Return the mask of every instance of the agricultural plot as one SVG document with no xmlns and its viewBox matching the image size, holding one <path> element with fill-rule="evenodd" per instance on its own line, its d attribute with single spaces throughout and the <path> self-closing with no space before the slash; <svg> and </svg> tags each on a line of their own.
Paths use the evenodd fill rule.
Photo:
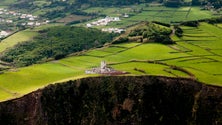
<svg viewBox="0 0 222 125">
<path fill-rule="evenodd" d="M 33 37 L 37 36 L 39 30 L 48 29 L 46 28 L 57 26 L 61 24 L 56 24 L 56 23 L 54 24 L 50 24 L 44 25 L 37 27 L 36 27 L 32 29 L 27 29 L 16 33 L 12 35 L 11 36 L 4 39 L 0 42 L 0 52 L 2 52 L 6 50 L 8 48 L 10 48 L 14 46 L 19 43 L 28 41 L 32 40 Z"/>
<path fill-rule="evenodd" d="M 83 72 L 85 72 L 83 71 L 87 69 L 85 68 L 90 68 L 98 66 L 99 62 L 100 64 L 101 58 L 96 57 L 92 56 L 78 56 L 74 58 L 72 57 L 71 57 L 61 60 L 60 60 L 56 62 L 67 67 L 69 67 L 80 70 Z"/>
<path fill-rule="evenodd" d="M 112 53 L 117 53 L 125 50 L 125 48 L 121 47 L 117 47 L 113 46 L 113 48 L 111 45 L 110 47 L 104 48 L 99 51 L 102 51 Z"/>
<path fill-rule="evenodd" d="M 110 53 L 105 51 L 93 50 L 91 51 L 89 51 L 86 55 L 98 57 L 102 57 L 112 54 Z"/>
<path fill-rule="evenodd" d="M 1 0 L 0 3 L 0 7 L 6 7 L 15 2 L 17 1 L 15 0 Z"/>
<path fill-rule="evenodd" d="M 211 11 L 203 10 L 200 9 L 200 7 L 192 7 L 191 10 L 188 15 L 188 19 L 193 20 L 197 20 L 202 19 L 204 18 L 202 17 L 207 18 L 215 17 Z"/>
<path fill-rule="evenodd" d="M 61 64 L 55 63 L 48 63 L 46 64 L 39 65 L 35 65 L 25 68 L 21 68 L 17 70 L 12 71 L 8 71 L 8 72 L 1 75 L 0 78 L 0 87 L 2 91 L 5 90 L 3 94 L 5 95 L 0 100 L 4 100 L 21 96 L 38 88 L 41 88 L 48 84 L 45 83 L 51 83 L 67 78 L 81 75 L 83 71 L 77 70 L 74 69 Z M 7 97 L 6 95 L 7 92 Z"/>
<path fill-rule="evenodd" d="M 194 73 L 199 80 L 207 83 L 211 83 L 219 85 L 221 85 L 222 81 L 221 80 L 222 70 L 221 66 L 222 66 L 221 60 L 221 56 L 222 48 L 221 50 L 222 44 L 222 37 L 218 34 L 222 34 L 222 30 L 216 26 L 205 23 L 201 23 L 201 25 L 197 28 L 197 32 L 195 32 L 195 28 L 192 32 L 193 32 L 197 33 L 192 36 L 188 36 L 191 34 L 190 30 L 186 30 L 190 27 L 183 27 L 184 31 L 185 39 L 184 41 L 184 37 L 181 38 L 181 42 L 177 42 L 178 45 L 182 46 L 191 50 L 190 52 L 186 52 L 186 54 L 189 54 L 193 57 L 182 62 L 178 60 L 174 60 L 173 62 L 168 61 L 168 63 L 180 65 Z M 189 41 L 186 40 L 189 39 Z"/>
<path fill-rule="evenodd" d="M 110 16 L 115 16 L 120 17 L 122 21 L 120 22 L 113 22 L 106 26 L 109 27 L 119 27 L 123 28 L 136 23 L 140 21 L 159 21 L 167 23 L 174 23 L 182 21 L 196 20 L 214 17 L 218 16 L 220 15 L 214 15 L 213 12 L 205 10 L 201 10 L 200 7 L 190 7 L 170 8 L 162 6 L 152 6 L 141 4 L 139 5 L 122 7 L 120 8 L 116 7 L 110 8 L 105 8 L 99 7 L 91 8 L 84 10 L 84 12 L 91 13 L 96 13 L 105 15 Z M 122 15 L 126 14 L 125 13 L 129 15 L 129 17 L 125 19 Z"/>
<path fill-rule="evenodd" d="M 125 71 L 138 75 L 145 74 L 158 75 L 173 76 L 173 75 L 169 73 L 164 71 L 164 69 L 168 69 L 168 67 L 163 65 L 157 64 L 153 64 L 141 62 L 127 62 L 125 63 L 113 65 L 110 66 L 112 66 L 116 69 Z"/>
<path fill-rule="evenodd" d="M 222 24 L 218 24 L 215 26 L 219 26 L 217 27 L 222 28 Z"/>
<path fill-rule="evenodd" d="M 33 37 L 37 35 L 36 31 L 34 31 L 27 29 L 29 30 L 26 30 L 16 33 L 9 37 L 5 39 L 0 42 L 0 52 L 2 52 L 6 49 L 12 47 L 17 44 L 23 42 L 31 40 Z"/>
<path fill-rule="evenodd" d="M 65 24 L 77 21 L 79 21 L 79 22 L 83 20 L 88 20 L 92 18 L 90 16 L 86 16 L 74 15 L 70 15 L 68 16 L 67 16 L 61 19 L 56 21 L 56 22 L 61 23 L 65 23 Z"/>
</svg>

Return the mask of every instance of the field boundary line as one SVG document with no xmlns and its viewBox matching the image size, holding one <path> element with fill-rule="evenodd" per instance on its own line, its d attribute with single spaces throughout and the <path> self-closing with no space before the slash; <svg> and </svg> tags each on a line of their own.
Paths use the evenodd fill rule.
<svg viewBox="0 0 222 125">
<path fill-rule="evenodd" d="M 161 65 L 168 66 L 170 69 L 175 70 L 182 72 L 186 74 L 192 79 L 196 80 L 196 78 L 194 74 L 181 67 L 174 65 L 169 64 L 155 60 L 131 60 L 122 62 L 116 63 L 111 63 L 108 65 L 115 65 L 127 63 L 138 62 L 144 63 L 157 64 Z"/>
</svg>

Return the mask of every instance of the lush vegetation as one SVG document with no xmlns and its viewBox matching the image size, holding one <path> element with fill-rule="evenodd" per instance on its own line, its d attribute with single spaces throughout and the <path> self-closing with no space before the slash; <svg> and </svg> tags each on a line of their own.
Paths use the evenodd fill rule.
<svg viewBox="0 0 222 125">
<path fill-rule="evenodd" d="M 213 6 L 213 7 L 217 9 L 221 7 L 222 5 L 222 1 L 220 0 L 192 0 L 192 5 L 209 5 L 209 4 Z"/>
<path fill-rule="evenodd" d="M 9 62 L 15 64 L 15 66 L 25 66 L 52 58 L 57 59 L 63 58 L 67 55 L 76 52 L 89 49 L 94 47 L 98 47 L 104 44 L 104 43 L 112 41 L 112 39 L 114 35 L 108 33 L 104 33 L 98 30 L 94 29 L 88 29 L 79 27 L 61 26 L 56 26 L 58 27 L 54 27 L 38 31 L 39 35 L 34 38 L 33 40 L 21 43 L 16 45 L 15 47 L 5 51 L 1 59 L 4 61 Z"/>
<path fill-rule="evenodd" d="M 163 26 L 151 23 L 147 23 L 146 25 L 140 28 L 134 30 L 129 33 L 130 38 L 131 37 L 135 37 L 142 36 L 142 39 L 147 39 L 148 41 L 152 41 L 165 44 L 172 44 L 173 42 L 170 37 L 170 35 L 172 32 L 172 30 L 168 27 Z"/>
<path fill-rule="evenodd" d="M 113 42 L 115 44 L 128 42 L 132 41 L 145 42 L 155 42 L 165 44 L 170 44 L 175 43 L 171 40 L 170 35 L 172 32 L 172 31 L 169 24 L 165 24 L 161 23 L 157 24 L 159 22 L 154 23 L 144 22 L 138 25 L 134 28 L 122 35 Z M 164 25 L 166 26 L 163 26 Z"/>
</svg>

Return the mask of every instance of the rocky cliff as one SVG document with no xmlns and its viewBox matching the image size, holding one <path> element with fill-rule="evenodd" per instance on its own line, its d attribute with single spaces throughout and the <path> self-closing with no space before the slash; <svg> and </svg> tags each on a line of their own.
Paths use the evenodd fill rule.
<svg viewBox="0 0 222 125">
<path fill-rule="evenodd" d="M 50 85 L 45 88 L 26 95 L 24 97 L 0 103 L 0 124 L 3 125 L 218 125 L 222 124 L 222 88 L 220 87 L 206 85 L 193 80 L 180 78 L 157 77 L 151 76 L 111 76 L 107 77 L 101 77 L 87 78 L 58 84 Z"/>
</svg>

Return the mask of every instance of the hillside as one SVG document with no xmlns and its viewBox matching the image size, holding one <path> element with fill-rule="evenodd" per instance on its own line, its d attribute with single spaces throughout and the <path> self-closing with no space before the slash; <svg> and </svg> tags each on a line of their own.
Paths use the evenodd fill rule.
<svg viewBox="0 0 222 125">
<path fill-rule="evenodd" d="M 94 20 L 98 20 L 107 16 L 115 17 L 119 17 L 121 21 L 111 23 L 105 26 L 101 26 L 95 27 L 100 29 L 105 28 L 126 28 L 142 21 L 158 21 L 166 23 L 174 24 L 183 21 L 190 21 L 222 16 L 221 15 L 222 12 L 220 8 L 221 3 L 216 1 L 212 1 L 208 5 L 207 2 L 200 1 L 196 2 L 195 6 L 191 6 L 190 0 L 184 0 L 179 1 L 178 7 L 170 7 L 165 3 L 172 0 L 164 1 L 150 0 L 124 1 L 114 0 L 110 1 L 98 0 L 94 1 L 90 0 L 78 1 L 68 0 L 64 1 L 60 0 L 36 0 L 38 1 L 30 0 L 11 0 L 7 1 L 3 0 L 4 1 L 0 1 L 0 5 L 3 5 L 0 8 L 1 19 L 0 22 L 0 29 L 10 34 L 24 29 L 36 27 L 37 26 L 48 25 L 48 23 L 54 24 L 71 25 L 75 25 L 82 26 L 86 27 L 86 25 Z M 5 38 L 4 33 L 2 37 L 0 33 L 0 38 Z M 215 8 L 217 7 L 213 4 L 219 4 L 219 7 Z"/>
<path fill-rule="evenodd" d="M 25 66 L 40 62 L 43 62 L 49 59 L 49 58 L 53 58 L 57 60 L 63 58 L 69 54 L 92 48 L 101 46 L 106 43 L 112 41 L 112 40 L 115 35 L 113 34 L 105 33 L 95 29 L 89 29 L 78 27 L 62 26 L 59 26 L 50 28 L 47 29 L 39 30 L 37 35 L 32 39 L 28 41 L 18 44 L 10 49 L 7 50 L 2 54 L 1 59 L 4 61 L 11 63 L 15 66 Z"/>
<path fill-rule="evenodd" d="M 175 44 L 168 45 L 151 42 L 142 43 L 140 42 L 129 42 L 118 44 L 113 44 L 84 52 L 79 55 L 73 56 L 59 60 L 49 62 L 41 64 L 38 64 L 26 67 L 7 70 L 2 72 L 0 76 L 0 99 L 1 101 L 23 96 L 23 95 L 58 81 L 67 81 L 71 79 L 86 77 L 92 77 L 99 74 L 92 75 L 90 74 L 85 74 L 85 70 L 92 69 L 90 68 L 98 67 L 101 61 L 104 60 L 108 63 L 108 65 L 119 71 L 125 71 L 131 73 L 128 75 L 152 75 L 159 76 L 182 77 L 196 79 L 207 84 L 221 86 L 222 80 L 221 73 L 222 75 L 221 62 L 221 36 L 222 32 L 220 23 L 212 25 L 204 22 L 198 24 L 198 27 L 180 26 L 183 32 L 181 38 L 173 35 L 171 37 Z"/>
<path fill-rule="evenodd" d="M 126 77 L 98 77 L 81 79 L 48 86 L 45 88 L 31 93 L 21 98 L 0 103 L 0 120 L 1 124 L 8 125 L 16 124 L 19 125 L 38 125 L 47 124 L 52 125 L 54 124 L 69 125 L 79 124 L 84 125 L 118 125 L 122 124 L 147 125 L 152 125 L 156 124 L 160 125 L 164 124 L 191 125 L 207 125 L 222 124 L 221 117 L 222 105 L 221 101 L 222 97 L 222 88 L 210 86 L 188 79 L 179 79 L 164 77 L 142 76 L 130 76 Z"/>
<path fill-rule="evenodd" d="M 103 0 L 0 0 L 0 125 L 7 125 L 113 125 L 222 125 L 222 0 Z"/>
</svg>

